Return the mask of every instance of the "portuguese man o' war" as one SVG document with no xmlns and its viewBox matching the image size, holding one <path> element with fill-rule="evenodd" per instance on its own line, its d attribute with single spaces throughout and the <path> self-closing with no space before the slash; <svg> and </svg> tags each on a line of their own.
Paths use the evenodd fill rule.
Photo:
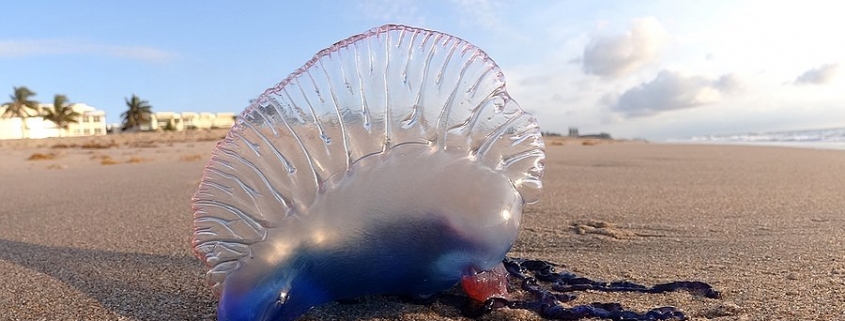
<svg viewBox="0 0 845 321">
<path fill-rule="evenodd" d="M 206 280 L 219 296 L 218 315 L 219 320 L 292 320 L 321 303 L 373 294 L 404 294 L 427 296 L 447 289 L 458 283 L 473 285 L 473 277 L 498 268 L 517 237 L 523 205 L 536 202 L 540 194 L 545 149 L 537 121 L 509 96 L 501 69 L 481 50 L 460 38 L 434 31 L 399 25 L 386 25 L 339 42 L 323 50 L 279 84 L 262 93 L 239 117 L 230 132 L 215 148 L 193 199 L 194 219 L 193 250 L 209 267 Z M 485 286 L 502 282 L 481 281 L 480 299 L 500 294 Z"/>
</svg>

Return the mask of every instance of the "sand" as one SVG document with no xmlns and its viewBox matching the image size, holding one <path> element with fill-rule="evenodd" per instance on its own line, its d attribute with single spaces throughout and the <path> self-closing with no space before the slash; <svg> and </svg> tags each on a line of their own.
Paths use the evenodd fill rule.
<svg viewBox="0 0 845 321">
<path fill-rule="evenodd" d="M 723 293 L 723 299 L 708 299 L 685 292 L 662 294 L 581 293 L 575 303 L 618 302 L 635 311 L 673 304 L 695 320 L 845 320 L 845 152 L 767 147 L 649 144 L 641 143 L 585 144 L 568 142 L 548 145 L 544 196 L 540 203 L 526 208 L 521 234 L 510 256 L 549 260 L 587 277 L 652 284 L 681 280 L 696 280 L 710 283 Z M 214 320 L 216 301 L 203 282 L 204 265 L 189 250 L 192 217 L 189 202 L 211 149 L 224 132 L 145 134 L 0 142 L 0 320 Z M 444 305 L 410 305 L 390 296 L 366 298 L 355 304 L 329 304 L 313 310 L 302 319 L 363 319 L 448 320 L 461 318 L 457 311 Z M 500 310 L 482 319 L 538 319 L 532 312 Z"/>
</svg>

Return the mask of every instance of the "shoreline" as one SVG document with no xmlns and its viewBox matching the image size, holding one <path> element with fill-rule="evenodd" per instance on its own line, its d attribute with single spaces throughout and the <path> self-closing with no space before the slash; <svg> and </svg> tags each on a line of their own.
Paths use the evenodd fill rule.
<svg viewBox="0 0 845 321">
<path fill-rule="evenodd" d="M 702 145 L 713 145 L 736 146 L 763 147 L 777 147 L 822 150 L 845 150 L 845 141 L 841 142 L 811 142 L 807 141 L 785 142 L 766 142 L 762 141 L 758 142 L 734 141 L 664 141 L 654 143 L 667 144 L 679 144 Z"/>
</svg>

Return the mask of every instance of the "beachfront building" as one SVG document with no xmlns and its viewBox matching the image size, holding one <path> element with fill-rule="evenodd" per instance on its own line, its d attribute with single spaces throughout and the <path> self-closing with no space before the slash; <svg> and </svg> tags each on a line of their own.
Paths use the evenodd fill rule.
<svg viewBox="0 0 845 321">
<path fill-rule="evenodd" d="M 76 123 L 70 122 L 67 129 L 60 127 L 53 122 L 43 118 L 47 109 L 53 108 L 53 104 L 39 104 L 37 111 L 27 110 L 29 116 L 24 118 L 17 117 L 5 118 L 0 118 L 0 139 L 17 139 L 28 138 L 35 139 L 39 138 L 81 136 L 106 135 L 106 121 L 105 112 L 83 103 L 76 103 L 71 105 L 72 110 L 79 114 Z M 6 108 L 5 106 L 0 106 L 0 116 L 4 113 Z"/>
<path fill-rule="evenodd" d="M 184 130 L 184 123 L 179 113 L 169 112 L 156 112 L 150 115 L 150 122 L 141 126 L 141 130 L 152 130 L 165 129 L 169 130 L 180 131 Z"/>
<path fill-rule="evenodd" d="M 151 115 L 150 120 L 147 124 L 142 124 L 140 130 L 144 131 L 149 130 L 171 130 L 176 131 L 221 128 L 230 128 L 234 123 L 237 114 L 225 112 L 218 113 L 198 112 L 184 112 L 180 113 L 170 112 L 156 112 Z"/>
</svg>

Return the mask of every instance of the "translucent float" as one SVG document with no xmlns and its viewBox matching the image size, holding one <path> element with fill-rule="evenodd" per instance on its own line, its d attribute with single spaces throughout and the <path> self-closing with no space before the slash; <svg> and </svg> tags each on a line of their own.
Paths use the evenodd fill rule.
<svg viewBox="0 0 845 321">
<path fill-rule="evenodd" d="M 239 116 L 233 128 L 213 152 L 193 201 L 194 219 L 193 250 L 209 267 L 207 281 L 220 298 L 217 317 L 221 320 L 292 320 L 321 303 L 373 294 L 432 295 L 498 267 L 517 237 L 523 206 L 539 199 L 545 149 L 537 121 L 509 96 L 502 71 L 483 51 L 459 38 L 434 31 L 399 25 L 385 25 L 339 42 L 323 50 L 280 83 L 264 92 Z"/>
</svg>

